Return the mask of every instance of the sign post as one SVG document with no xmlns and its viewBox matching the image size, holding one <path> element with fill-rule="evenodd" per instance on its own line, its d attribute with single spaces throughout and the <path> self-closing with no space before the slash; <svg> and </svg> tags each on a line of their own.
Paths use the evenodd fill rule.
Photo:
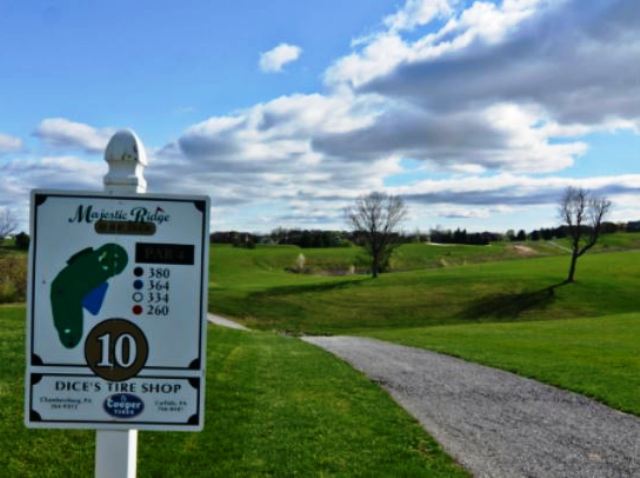
<svg viewBox="0 0 640 478">
<path fill-rule="evenodd" d="M 115 134 L 107 145 L 104 158 L 110 168 L 103 179 L 105 192 L 113 194 L 122 193 L 146 193 L 147 185 L 144 175 L 144 169 L 148 164 L 144 147 L 135 134 L 127 134 L 124 132 Z M 95 478 L 135 478 L 137 473 L 137 451 L 138 433 L 137 429 L 121 430 L 98 430 L 96 432 L 95 465 Z"/>
<path fill-rule="evenodd" d="M 110 169 L 104 179 L 105 193 L 36 190 L 32 192 L 29 279 L 25 421 L 27 426 L 38 428 L 97 428 L 95 472 L 97 478 L 136 477 L 137 429 L 199 431 L 204 425 L 204 379 L 208 270 L 209 198 L 200 196 L 147 195 L 143 171 L 147 163 L 144 146 L 131 131 L 121 131 L 112 136 L 104 155 Z"/>
</svg>

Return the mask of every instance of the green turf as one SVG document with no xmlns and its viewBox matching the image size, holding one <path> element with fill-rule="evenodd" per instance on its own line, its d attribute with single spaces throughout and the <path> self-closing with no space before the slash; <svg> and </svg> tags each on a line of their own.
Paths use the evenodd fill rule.
<svg viewBox="0 0 640 478">
<path fill-rule="evenodd" d="M 15 245 L 15 241 L 11 239 L 0 240 L 0 257 L 4 255 L 16 255 L 21 256 L 26 258 L 27 253 L 28 251 L 24 249 L 17 248 Z"/>
<path fill-rule="evenodd" d="M 138 477 L 204 476 L 438 476 L 445 477 L 466 476 L 465 472 L 455 465 L 409 416 L 383 392 L 343 362 L 316 348 L 293 338 L 258 332 L 247 333 L 211 327 L 209 331 L 205 429 L 202 433 L 140 432 Z M 65 430 L 27 430 L 23 424 L 24 306 L 5 306 L 0 308 L 0 355 L 3 365 L 0 371 L 0 474 L 4 476 L 91 476 L 93 472 L 94 432 Z"/>
<path fill-rule="evenodd" d="M 639 246 L 639 234 L 604 235 L 601 245 L 579 260 L 575 284 L 549 289 L 564 279 L 569 264 L 564 242 L 497 243 L 490 246 L 440 246 L 411 243 L 399 249 L 391 264 L 398 271 L 373 280 L 363 275 L 338 275 L 359 262 L 360 248 L 303 249 L 291 246 L 259 247 L 253 250 L 211 245 L 210 309 L 259 328 L 311 333 L 357 333 L 438 350 L 513 371 L 590 395 L 620 409 L 638 413 L 638 290 L 640 282 L 640 251 L 628 251 Z M 210 331 L 207 427 L 202 434 L 141 433 L 140 476 L 319 475 L 430 475 L 457 473 L 413 421 L 372 385 L 341 362 L 299 341 L 266 333 L 245 333 L 215 329 Z M 10 476 L 83 476 L 90 474 L 93 461 L 93 432 L 27 431 L 22 426 L 22 381 L 23 343 L 21 324 L 23 308 L 1 307 L 0 356 L 5 364 L 0 371 L 0 421 L 3 425 L 4 452 L 0 452 L 0 470 L 10 470 Z M 301 252 L 311 274 L 289 272 Z"/>
<path fill-rule="evenodd" d="M 21 302 L 25 301 L 26 297 L 27 269 L 27 251 L 15 247 L 14 239 L 0 239 L 0 304 L 8 303 Z"/>
<path fill-rule="evenodd" d="M 603 251 L 616 251 L 632 249 L 640 249 L 640 233 L 614 233 L 612 234 L 604 234 L 599 237 L 598 241 L 592 250 L 596 252 Z M 570 240 L 567 238 L 554 241 L 558 244 L 567 248 L 570 246 Z"/>
<path fill-rule="evenodd" d="M 212 244 L 213 259 L 218 262 L 216 271 L 220 273 L 220 278 L 234 278 L 250 271 L 254 273 L 275 272 L 281 273 L 294 268 L 299 255 L 304 255 L 307 272 L 321 276 L 331 274 L 345 274 L 352 265 L 361 272 L 368 266 L 369 260 L 361 247 L 321 248 L 300 248 L 296 246 L 271 246 L 259 245 L 254 249 L 235 248 L 229 245 L 219 244 Z M 392 271 L 418 270 L 509 259 L 515 259 L 532 256 L 542 256 L 566 254 L 563 250 L 544 241 L 519 243 L 497 242 L 482 246 L 452 244 L 444 245 L 425 243 L 410 243 L 401 245 L 395 250 L 391 260 Z M 530 249 L 529 253 L 519 249 L 520 245 Z"/>
<path fill-rule="evenodd" d="M 640 250 L 626 250 L 634 246 L 637 234 L 609 234 L 596 251 L 583 256 L 578 263 L 576 283 L 550 288 L 564 280 L 568 266 L 568 255 L 559 248 L 562 244 L 542 241 L 522 243 L 540 253 L 529 259 L 488 262 L 493 258 L 511 258 L 501 254 L 477 256 L 474 260 L 464 259 L 464 246 L 452 246 L 452 255 L 465 265 L 423 269 L 383 275 L 375 280 L 362 276 L 338 277 L 309 276 L 288 273 L 272 258 L 270 269 L 241 251 L 233 251 L 247 262 L 233 266 L 235 277 L 251 279 L 212 288 L 212 308 L 243 319 L 251 327 L 282 330 L 300 333 L 361 334 L 442 351 L 512 371 L 589 395 L 620 409 L 640 414 L 640 339 L 640 321 L 637 290 L 640 283 Z M 448 250 L 445 246 L 427 246 L 416 244 L 403 247 L 404 260 L 423 251 Z M 225 250 L 219 250 L 219 263 L 213 263 L 213 278 L 228 258 Z M 284 261 L 300 251 L 294 248 L 280 251 L 279 261 Z M 270 256 L 271 252 L 257 249 L 251 253 L 256 257 Z M 470 249 L 475 254 L 490 247 Z M 423 263 L 434 259 L 427 254 Z M 558 250 L 546 253 L 543 248 Z M 513 244 L 501 244 L 504 249 Z"/>
<path fill-rule="evenodd" d="M 548 245 L 544 242 L 495 242 L 488 245 L 462 245 L 452 244 L 448 245 L 424 244 L 407 244 L 397 249 L 394 254 L 391 263 L 393 270 L 405 271 L 447 267 L 451 266 L 521 258 L 533 256 L 534 257 L 563 254 L 564 252 Z"/>
<path fill-rule="evenodd" d="M 483 322 L 536 320 L 596 316 L 606 313 L 621 313 L 637 311 L 637 289 L 640 282 L 640 251 L 587 254 L 579 260 L 575 283 L 551 289 L 565 278 L 568 266 L 568 255 L 483 263 L 385 274 L 374 280 L 362 275 L 335 277 L 287 273 L 281 266 L 289 257 L 296 257 L 297 249 L 254 250 L 250 251 L 214 246 L 211 275 L 210 304 L 212 310 L 241 320 L 254 328 L 283 330 L 295 333 L 355 333 L 375 329 Z"/>
<path fill-rule="evenodd" d="M 593 397 L 618 409 L 640 415 L 640 313 L 628 314 L 579 319 L 538 322 L 433 327 L 372 331 L 368 335 L 395 342 L 443 352 L 488 365 L 508 370 Z"/>
</svg>

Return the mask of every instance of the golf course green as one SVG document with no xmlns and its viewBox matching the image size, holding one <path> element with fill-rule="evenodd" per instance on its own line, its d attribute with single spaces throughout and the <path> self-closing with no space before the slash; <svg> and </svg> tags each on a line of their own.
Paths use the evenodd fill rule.
<svg viewBox="0 0 640 478">
<path fill-rule="evenodd" d="M 292 475 L 349 476 L 467 476 L 383 390 L 336 358 L 297 339 L 297 334 L 362 335 L 445 353 L 503 369 L 593 397 L 617 409 L 640 415 L 640 310 L 636 296 L 640 282 L 640 234 L 605 234 L 600 244 L 579 260 L 575 283 L 563 284 L 569 262 L 564 242 L 494 243 L 488 246 L 409 244 L 399 247 L 391 261 L 392 271 L 372 280 L 362 270 L 361 248 L 303 249 L 292 246 L 261 246 L 251 249 L 211 244 L 209 310 L 255 329 L 246 333 L 209 326 L 206 423 L 204 433 L 140 433 L 139 476 L 288 476 Z M 85 476 L 93 471 L 94 434 L 90 431 L 26 430 L 22 420 L 25 304 L 15 303 L 0 306 L 0 358 L 4 365 L 0 372 L 0 422 L 3 430 L 0 468 L 13 476 Z M 25 257 L 4 245 L 0 257 Z"/>
</svg>

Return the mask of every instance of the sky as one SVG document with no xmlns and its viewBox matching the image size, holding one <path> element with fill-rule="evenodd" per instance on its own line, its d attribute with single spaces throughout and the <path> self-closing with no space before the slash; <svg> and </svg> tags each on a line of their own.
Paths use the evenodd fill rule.
<svg viewBox="0 0 640 478">
<path fill-rule="evenodd" d="M 567 186 L 582 187 L 613 202 L 610 221 L 640 220 L 640 9 L 636 0 L 377 0 L 163 1 L 0 0 L 0 211 L 9 208 L 26 230 L 30 189 L 47 188 L 100 191 L 107 168 L 102 153 L 113 132 L 129 127 L 142 139 L 150 160 L 145 172 L 149 193 L 209 194 L 212 202 L 212 230 L 267 232 L 275 228 L 347 229 L 343 210 L 360 196 L 377 191 L 404 197 L 409 211 L 404 230 L 462 227 L 471 231 L 546 228 L 558 224 L 557 201 Z"/>
</svg>

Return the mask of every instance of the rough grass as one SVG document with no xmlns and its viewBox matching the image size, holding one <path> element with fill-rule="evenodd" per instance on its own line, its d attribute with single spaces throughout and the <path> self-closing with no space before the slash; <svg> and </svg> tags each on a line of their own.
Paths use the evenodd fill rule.
<svg viewBox="0 0 640 478">
<path fill-rule="evenodd" d="M 465 325 L 372 331 L 368 335 L 390 341 L 433 350 L 461 357 L 476 362 L 508 370 L 593 397 L 615 408 L 640 415 L 640 313 L 626 314 L 591 318 L 537 322 L 497 324 Z"/>
<path fill-rule="evenodd" d="M 203 476 L 411 476 L 448 477 L 467 476 L 412 419 L 381 390 L 347 365 L 321 350 L 293 338 L 258 332 L 249 333 L 209 327 L 205 429 L 202 433 L 140 432 L 138 477 Z M 89 476 L 93 475 L 94 432 L 66 430 L 28 430 L 23 426 L 24 306 L 2 306 L 0 310 L 0 412 L 0 475 L 25 477 L 58 476 Z"/>
<path fill-rule="evenodd" d="M 240 319 L 254 328 L 282 330 L 295 333 L 356 333 L 374 329 L 427 326 L 461 323 L 534 320 L 597 316 L 607 313 L 621 313 L 637 311 L 637 290 L 640 283 L 640 251 L 587 254 L 579 260 L 575 284 L 554 287 L 564 280 L 568 266 L 567 255 L 483 263 L 452 267 L 385 274 L 374 280 L 364 276 L 330 277 L 290 274 L 273 265 L 277 253 L 281 262 L 286 256 L 286 250 L 273 251 L 261 249 L 246 251 L 214 247 L 211 276 L 214 281 L 210 290 L 210 304 L 214 311 Z"/>
<path fill-rule="evenodd" d="M 614 233 L 612 234 L 605 234 L 600 236 L 598 243 L 594 246 L 593 251 L 597 252 L 602 251 L 602 252 L 619 251 L 633 249 L 640 249 L 640 233 Z M 558 244 L 566 248 L 570 247 L 570 241 L 566 238 L 555 241 Z"/>
<path fill-rule="evenodd" d="M 234 271 L 238 273 L 237 260 L 241 261 L 241 267 L 253 269 L 256 273 L 260 270 L 274 272 L 284 272 L 288 269 L 295 269 L 297 257 L 301 254 L 305 257 L 305 265 L 308 273 L 320 275 L 347 273 L 351 266 L 362 272 L 367 266 L 369 260 L 361 247 L 321 248 L 301 248 L 289 245 L 277 246 L 260 245 L 253 249 L 234 248 L 228 245 L 214 244 L 211 248 L 218 250 L 217 260 L 222 261 L 221 267 L 224 275 L 231 270 L 225 267 L 230 257 L 234 258 Z M 407 271 L 446 267 L 458 265 L 522 258 L 525 254 L 518 250 L 518 245 L 525 245 L 532 250 L 532 254 L 536 256 L 559 255 L 567 252 L 543 241 L 520 243 L 498 242 L 485 246 L 450 244 L 444 245 L 425 243 L 410 243 L 399 246 L 394 252 L 391 262 L 391 271 Z"/>
<path fill-rule="evenodd" d="M 0 304 L 24 301 L 26 299 L 27 279 L 27 251 L 16 248 L 12 240 L 0 240 Z"/>
</svg>

